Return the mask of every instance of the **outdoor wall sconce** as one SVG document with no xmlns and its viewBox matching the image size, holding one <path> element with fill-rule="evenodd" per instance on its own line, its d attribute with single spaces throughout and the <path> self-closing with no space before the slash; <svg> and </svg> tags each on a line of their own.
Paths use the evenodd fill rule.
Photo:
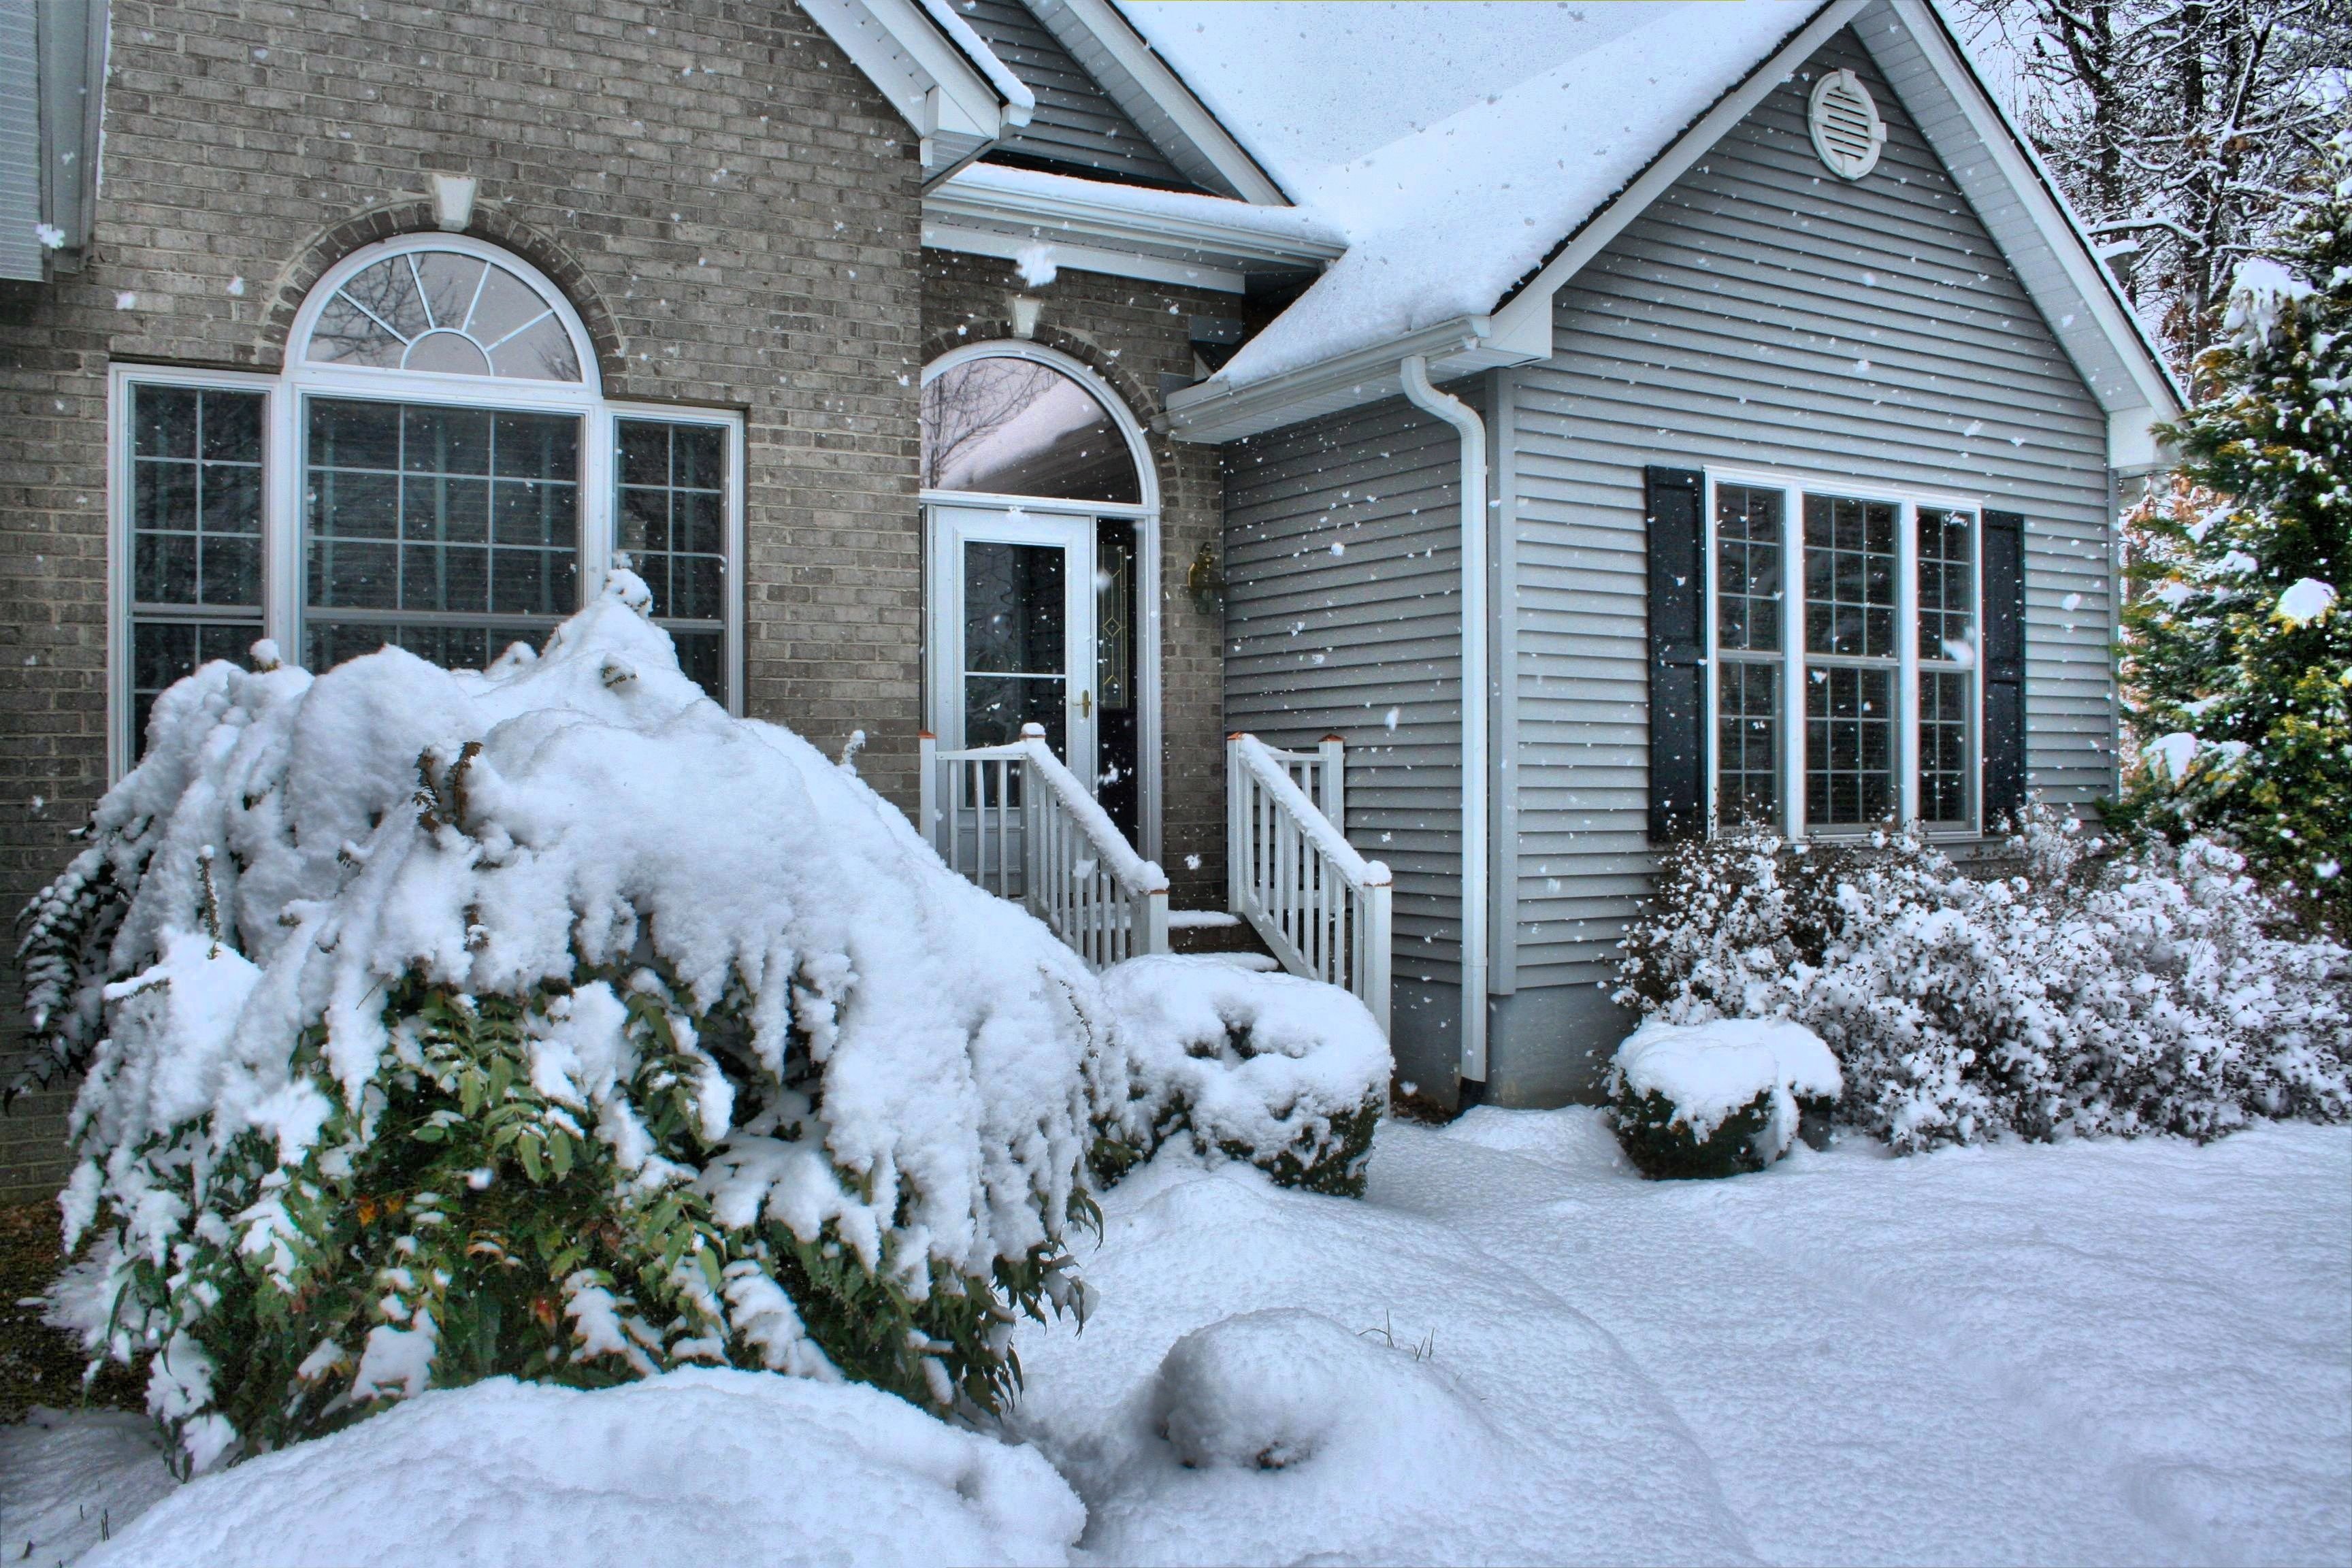
<svg viewBox="0 0 2352 1568">
<path fill-rule="evenodd" d="M 1223 616 L 1223 594 L 1226 584 L 1212 545 L 1204 542 L 1189 566 L 1186 576 L 1186 589 L 1195 607 L 1204 615 L 1215 617 Z"/>
</svg>

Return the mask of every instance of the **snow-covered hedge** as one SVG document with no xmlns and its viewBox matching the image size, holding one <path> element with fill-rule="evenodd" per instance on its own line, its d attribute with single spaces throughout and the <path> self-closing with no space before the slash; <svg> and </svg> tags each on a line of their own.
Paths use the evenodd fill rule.
<svg viewBox="0 0 2352 1568">
<path fill-rule="evenodd" d="M 1153 956 L 1118 964 L 1101 977 L 1118 1050 L 1097 1131 L 1093 1166 L 1107 1182 L 1172 1142 L 1206 1160 L 1242 1159 L 1267 1172 L 1276 1183 L 1338 1195 L 1361 1195 L 1373 1132 L 1386 1104 L 1392 1063 L 1386 1039 L 1365 1006 L 1343 989 L 1286 974 L 1252 972 L 1210 956 Z"/>
<path fill-rule="evenodd" d="M 2210 1138 L 2264 1116 L 2338 1121 L 2352 1113 L 2352 953 L 2303 932 L 2249 879 L 2236 853 L 2212 841 L 2116 843 L 2037 809 L 2011 845 L 2018 874 L 1974 879 L 1916 835 L 1881 834 L 1858 846 L 1791 845 L 1763 832 L 1731 833 L 1669 853 L 1661 867 L 1655 900 L 1624 941 L 1618 1000 L 1669 1023 L 1781 1017 L 1807 1025 L 1832 1047 L 1844 1074 L 1842 1116 L 1906 1151 L 2011 1133 L 2035 1139 L 2161 1131 Z"/>
<path fill-rule="evenodd" d="M 1780 1158 L 1795 1142 L 1803 1115 L 1829 1116 L 1842 1092 L 1841 1070 L 1826 1045 L 1807 1027 L 1783 1020 L 1728 1019 L 1679 1026 L 1653 1019 L 1620 1045 L 1608 1075 L 1612 1117 L 1621 1145 L 1640 1170 L 1652 1178 L 1719 1177 L 1762 1169 Z"/>
<path fill-rule="evenodd" d="M 500 1373 L 595 1385 L 698 1361 L 867 1381 L 938 1408 L 999 1405 L 1018 1376 L 1006 1351 L 1011 1322 L 1073 1298 L 1064 1226 L 1092 1213 L 1083 1184 L 1099 995 L 1080 962 L 1037 922 L 947 870 L 888 804 L 786 730 L 731 719 L 684 678 L 635 577 L 623 574 L 535 658 L 520 648 L 483 673 L 451 673 L 390 648 L 323 674 L 210 664 L 158 699 L 145 760 L 98 805 L 86 847 L 35 904 L 25 950 L 37 1030 L 53 1070 L 89 1069 L 71 1124 L 80 1159 L 65 1199 L 68 1244 L 96 1228 L 94 1254 L 59 1286 L 57 1310 L 97 1354 L 152 1360 L 150 1399 L 194 1468 L 336 1426 L 395 1397 Z"/>
</svg>

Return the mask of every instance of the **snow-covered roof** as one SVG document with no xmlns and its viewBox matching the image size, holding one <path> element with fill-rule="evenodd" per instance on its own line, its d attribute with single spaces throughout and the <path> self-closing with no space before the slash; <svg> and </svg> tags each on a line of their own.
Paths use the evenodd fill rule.
<svg viewBox="0 0 2352 1568">
<path fill-rule="evenodd" d="M 1219 442 L 1396 394 L 1400 355 L 1423 353 L 1441 378 L 1545 357 L 1550 351 L 1550 296 L 1830 35 L 1853 26 L 1990 230 L 2109 416 L 2110 463 L 2131 468 L 2157 458 L 2150 426 L 2182 406 L 2179 387 L 2090 247 L 2062 194 L 1987 89 L 1930 0 L 1652 0 L 1643 4 L 1471 4 L 1391 0 L 1338 5 L 1276 5 L 1255 0 L 1118 0 L 1124 13 L 1297 202 L 1347 238 L 1348 250 L 1303 296 L 1203 384 L 1174 395 L 1168 409 L 1180 436 Z"/>
<path fill-rule="evenodd" d="M 1363 3 L 1340 5 L 1270 5 L 1249 0 L 1124 0 L 1124 13 L 1294 196 L 1346 236 L 1350 248 L 1302 299 L 1233 357 L 1219 378 L 1237 388 L 1494 307 L 1501 297 L 1717 100 L 1806 25 L 1817 7 L 1781 0 L 1664 0 L 1639 5 Z"/>
</svg>

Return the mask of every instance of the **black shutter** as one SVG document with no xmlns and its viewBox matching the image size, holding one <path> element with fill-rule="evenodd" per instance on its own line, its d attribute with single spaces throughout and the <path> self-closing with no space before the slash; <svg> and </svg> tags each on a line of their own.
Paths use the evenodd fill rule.
<svg viewBox="0 0 2352 1568">
<path fill-rule="evenodd" d="M 1657 844 L 1702 834 L 1706 795 L 1705 678 L 1706 567 L 1702 508 L 1704 475 L 1697 471 L 1653 467 L 1645 469 L 1648 549 L 1649 711 L 1649 837 Z"/>
<path fill-rule="evenodd" d="M 2003 815 L 2021 810 L 2025 803 L 2024 606 L 2024 517 L 2017 513 L 1987 510 L 1983 515 L 1982 577 L 1984 595 L 1984 707 L 1982 782 L 1984 826 L 1991 830 Z"/>
</svg>

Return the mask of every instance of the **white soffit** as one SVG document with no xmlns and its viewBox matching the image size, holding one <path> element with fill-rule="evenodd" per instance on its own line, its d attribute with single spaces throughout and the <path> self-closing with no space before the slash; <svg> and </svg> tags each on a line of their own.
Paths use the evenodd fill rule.
<svg viewBox="0 0 2352 1568">
<path fill-rule="evenodd" d="M 2119 468 L 2141 467 L 2161 460 L 2149 425 L 2176 416 L 2183 406 L 2181 393 L 2047 173 L 1994 101 L 1938 15 L 1919 0 L 1872 0 L 1854 26 L 1868 51 L 1995 241 L 2109 419 L 2110 464 Z"/>
<path fill-rule="evenodd" d="M 989 56 L 990 72 L 955 44 L 915 0 L 798 0 L 803 8 L 905 119 L 921 140 L 925 171 L 947 168 L 980 151 L 1001 134 L 1004 125 L 1027 122 L 1029 104 L 1012 102 L 990 78 L 1006 72 Z"/>
</svg>

